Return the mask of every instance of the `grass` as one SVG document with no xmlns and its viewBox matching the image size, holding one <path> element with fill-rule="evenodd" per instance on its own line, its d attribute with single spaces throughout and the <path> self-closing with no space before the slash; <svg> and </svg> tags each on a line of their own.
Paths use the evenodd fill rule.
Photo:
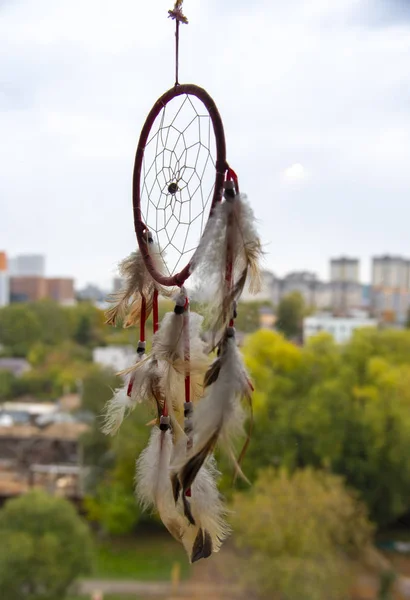
<svg viewBox="0 0 410 600">
<path fill-rule="evenodd" d="M 126 595 L 105 595 L 103 600 L 143 600 L 145 599 L 139 597 Z M 70 596 L 65 599 L 68 600 L 90 600 L 90 596 Z"/>
<path fill-rule="evenodd" d="M 132 537 L 122 538 L 98 543 L 94 570 L 91 577 L 98 579 L 135 579 L 143 581 L 171 581 L 171 573 L 177 563 L 179 566 L 181 579 L 185 579 L 189 576 L 190 568 L 185 551 L 169 536 L 152 532 L 153 533 Z"/>
</svg>

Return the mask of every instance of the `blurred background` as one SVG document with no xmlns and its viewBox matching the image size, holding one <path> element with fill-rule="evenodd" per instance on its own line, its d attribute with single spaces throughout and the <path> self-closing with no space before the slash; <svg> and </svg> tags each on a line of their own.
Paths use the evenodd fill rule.
<svg viewBox="0 0 410 600">
<path fill-rule="evenodd" d="M 241 349 L 255 386 L 253 436 L 242 468 L 251 482 L 232 485 L 231 470 L 225 457 L 220 487 L 229 504 L 234 533 L 218 554 L 191 567 L 182 548 L 172 539 L 155 516 L 141 513 L 134 496 L 135 458 L 147 442 L 152 414 L 141 407 L 126 420 L 119 435 L 109 439 L 100 432 L 102 408 L 123 379 L 115 374 L 133 364 L 138 332 L 104 325 L 107 294 L 122 287 L 116 264 L 136 247 L 131 200 L 132 167 L 140 129 L 155 99 L 174 84 L 174 25 L 166 17 L 172 1 L 0 0 L 0 590 L 5 600 L 87 600 L 141 600 L 147 598 L 246 598 L 282 600 L 387 600 L 410 598 L 410 205 L 410 121 L 409 100 L 410 2 L 406 0 L 253 0 L 184 0 L 189 26 L 181 27 L 180 81 L 200 84 L 214 97 L 224 121 L 228 155 L 255 212 L 264 247 L 263 286 L 257 297 L 243 294 L 236 323 Z M 171 301 L 160 303 L 160 317 L 173 307 Z"/>
</svg>

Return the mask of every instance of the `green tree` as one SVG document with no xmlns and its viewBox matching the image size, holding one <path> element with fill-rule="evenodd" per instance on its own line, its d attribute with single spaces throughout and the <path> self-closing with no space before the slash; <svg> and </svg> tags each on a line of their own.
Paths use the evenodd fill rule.
<svg viewBox="0 0 410 600">
<path fill-rule="evenodd" d="M 252 302 L 242 302 L 238 304 L 237 311 L 237 318 L 235 322 L 235 327 L 240 331 L 244 333 L 252 333 L 260 328 L 261 314 L 261 309 L 264 307 L 269 307 L 273 309 L 272 305 L 268 302 L 250 301 Z"/>
<path fill-rule="evenodd" d="M 41 337 L 41 326 L 38 318 L 27 304 L 12 304 L 0 309 L 0 344 L 4 345 L 7 351 L 14 356 L 18 356 L 25 357 L 29 351 L 31 346 Z"/>
<path fill-rule="evenodd" d="M 91 535 L 88 528 L 77 514 L 73 506 L 64 499 L 51 497 L 40 491 L 33 491 L 21 497 L 8 501 L 0 513 L 0 534 L 2 542 L 0 546 L 0 586 L 3 596 L 9 600 L 21 600 L 25 598 L 36 600 L 60 600 L 66 596 L 68 589 L 78 576 L 87 574 L 91 570 L 92 552 Z"/>
<path fill-rule="evenodd" d="M 67 308 L 63 307 L 53 300 L 46 299 L 30 304 L 30 309 L 36 316 L 40 324 L 41 330 L 41 340 L 44 344 L 51 345 L 56 345 L 70 338 L 70 322 Z"/>
<path fill-rule="evenodd" d="M 12 373 L 6 370 L 0 370 L 0 400 L 5 400 L 13 396 L 13 387 L 15 379 Z"/>
<path fill-rule="evenodd" d="M 90 433 L 90 440 L 95 444 L 100 443 L 99 469 L 90 488 L 86 503 L 89 518 L 97 522 L 106 533 L 113 534 L 122 534 L 132 531 L 142 515 L 135 497 L 134 487 L 135 469 L 135 459 L 147 444 L 151 428 L 146 425 L 156 414 L 143 406 L 138 406 L 124 421 L 118 434 L 113 437 L 108 437 L 102 434 L 100 428 L 103 420 L 97 419 L 95 423 L 96 429 Z M 105 451 L 101 448 L 105 443 Z M 92 450 L 96 451 L 97 445 Z"/>
<path fill-rule="evenodd" d="M 108 328 L 105 324 L 104 312 L 87 302 L 81 302 L 75 307 L 67 309 L 71 325 L 72 338 L 77 344 L 92 347 L 106 343 L 104 337 L 108 332 Z"/>
<path fill-rule="evenodd" d="M 287 338 L 301 340 L 303 328 L 303 318 L 305 315 L 306 309 L 304 300 L 302 296 L 299 292 L 293 292 L 282 298 L 277 307 L 277 319 L 276 326 L 277 330 L 284 334 Z"/>
<path fill-rule="evenodd" d="M 368 505 L 372 519 L 382 526 L 393 522 L 410 509 L 410 401 L 409 332 L 395 332 L 363 330 L 357 333 L 347 345 L 337 346 L 329 335 L 323 334 L 311 339 L 303 348 L 298 348 L 275 333 L 267 330 L 254 333 L 247 338 L 243 347 L 245 359 L 255 385 L 254 404 L 254 433 L 242 467 L 251 480 L 262 466 L 281 465 L 292 471 L 309 465 L 318 468 L 325 468 L 344 477 L 349 485 L 357 489 Z"/>
<path fill-rule="evenodd" d="M 284 470 L 267 469 L 261 472 L 255 484 L 248 493 L 236 494 L 234 501 L 234 518 L 235 539 L 239 547 L 247 550 L 246 559 L 241 566 L 241 571 L 246 583 L 257 590 L 260 598 L 285 598 L 289 600 L 299 600 L 308 596 L 310 600 L 344 599 L 352 577 L 351 560 L 367 561 L 372 548 L 372 527 L 367 519 L 365 508 L 352 493 L 345 489 L 341 479 L 332 475 L 311 470 L 297 471 L 291 476 Z"/>
</svg>

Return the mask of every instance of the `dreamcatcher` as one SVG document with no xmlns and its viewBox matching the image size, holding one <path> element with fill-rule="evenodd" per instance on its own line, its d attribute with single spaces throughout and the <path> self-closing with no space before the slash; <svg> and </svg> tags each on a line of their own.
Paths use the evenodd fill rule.
<svg viewBox="0 0 410 600">
<path fill-rule="evenodd" d="M 258 263 L 261 253 L 261 245 L 255 228 L 253 212 L 239 188 L 237 175 L 227 164 L 223 124 L 215 103 L 205 90 L 191 84 L 178 84 L 179 24 L 188 22 L 182 11 L 182 0 L 178 0 L 169 15 L 176 23 L 176 85 L 159 98 L 149 113 L 141 132 L 136 154 L 133 179 L 133 204 L 135 228 L 139 248 L 119 265 L 125 287 L 111 298 L 112 306 L 107 312 L 107 323 L 140 327 L 136 362 L 127 373 L 129 378 L 126 386 L 116 391 L 106 408 L 104 433 L 115 434 L 125 416 L 140 403 L 148 403 L 155 407 L 156 415 L 148 445 L 136 461 L 136 494 L 145 508 L 155 508 L 169 532 L 185 546 L 191 563 L 218 551 L 229 530 L 225 519 L 226 511 L 217 488 L 218 473 L 213 455 L 214 449 L 220 444 L 232 458 L 236 473 L 242 473 L 234 449 L 234 439 L 243 432 L 246 413 L 243 400 L 251 402 L 252 386 L 235 341 L 236 304 L 246 283 L 255 294 L 260 286 Z M 191 275 L 208 296 L 207 341 L 202 330 L 203 318 L 190 310 L 189 292 L 185 284 Z M 175 310 L 165 315 L 160 327 L 158 321 L 158 296 L 173 297 Z M 153 335 L 151 352 L 145 353 L 145 322 L 152 312 Z M 213 362 L 209 354 L 216 353 Z"/>
</svg>

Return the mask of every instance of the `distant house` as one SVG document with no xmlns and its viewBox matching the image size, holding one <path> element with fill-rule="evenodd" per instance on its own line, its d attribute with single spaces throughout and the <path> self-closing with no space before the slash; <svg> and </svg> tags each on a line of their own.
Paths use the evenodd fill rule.
<svg viewBox="0 0 410 600">
<path fill-rule="evenodd" d="M 110 346 L 95 348 L 93 351 L 93 358 L 94 362 L 104 367 L 110 368 L 116 372 L 124 370 L 131 366 L 135 360 L 136 352 L 132 346 L 116 346 L 112 345 Z"/>
<path fill-rule="evenodd" d="M 5 499 L 24 493 L 33 487 L 42 487 L 52 494 L 61 495 L 74 501 L 80 501 L 84 494 L 84 481 L 88 471 L 83 465 L 82 456 L 81 436 L 89 429 L 86 424 L 71 422 L 55 422 L 43 427 L 38 427 L 33 424 L 0 425 L 0 505 Z"/>
<path fill-rule="evenodd" d="M 4 357 L 0 359 L 0 370 L 8 371 L 12 373 L 15 377 L 19 377 L 23 375 L 23 374 L 31 369 L 30 365 L 25 359 L 21 358 Z"/>
<path fill-rule="evenodd" d="M 337 343 L 347 342 L 351 337 L 355 329 L 369 327 L 377 327 L 378 323 L 376 319 L 369 318 L 364 315 L 359 315 L 348 317 L 335 317 L 329 314 L 324 313 L 313 316 L 305 317 L 303 327 L 305 341 L 309 338 L 321 332 L 326 332 L 332 335 Z"/>
</svg>

